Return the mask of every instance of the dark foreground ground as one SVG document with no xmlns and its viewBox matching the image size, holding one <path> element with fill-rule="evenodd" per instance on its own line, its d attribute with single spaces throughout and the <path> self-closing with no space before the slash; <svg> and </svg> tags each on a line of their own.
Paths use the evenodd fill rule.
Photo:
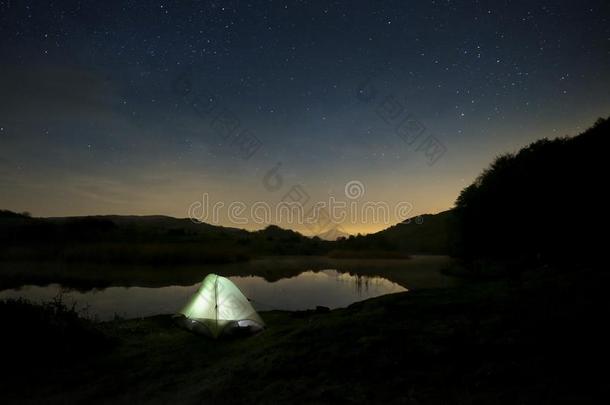
<svg viewBox="0 0 610 405">
<path fill-rule="evenodd" d="M 137 320 L 120 320 L 97 325 L 79 325 L 73 333 L 65 323 L 37 331 L 35 317 L 11 317 L 3 322 L 3 377 L 0 383 L 0 402 L 61 403 L 87 402 L 120 403 L 399 403 L 427 404 L 605 403 L 609 393 L 605 370 L 607 366 L 603 350 L 607 345 L 607 274 L 584 270 L 567 273 L 538 269 L 534 275 L 525 275 L 522 279 L 474 283 L 460 287 L 402 293 L 361 302 L 344 309 L 327 312 L 262 312 L 269 329 L 256 336 L 242 339 L 212 341 L 179 329 L 167 315 Z M 51 332 L 59 327 L 69 343 L 61 345 L 52 340 Z"/>
</svg>

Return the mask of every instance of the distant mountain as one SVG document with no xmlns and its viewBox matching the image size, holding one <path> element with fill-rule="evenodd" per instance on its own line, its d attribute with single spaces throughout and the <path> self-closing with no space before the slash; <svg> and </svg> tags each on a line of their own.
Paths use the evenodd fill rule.
<svg viewBox="0 0 610 405">
<path fill-rule="evenodd" d="M 335 241 L 340 238 L 347 238 L 351 235 L 348 233 L 343 231 L 337 227 L 322 233 L 316 235 L 314 235 L 323 240 L 330 241 Z"/>
</svg>

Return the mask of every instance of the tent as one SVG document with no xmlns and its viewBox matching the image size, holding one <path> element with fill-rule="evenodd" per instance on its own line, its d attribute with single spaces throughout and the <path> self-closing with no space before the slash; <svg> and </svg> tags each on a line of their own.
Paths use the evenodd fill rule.
<svg viewBox="0 0 610 405">
<path fill-rule="evenodd" d="M 249 334 L 257 332 L 263 329 L 265 325 L 263 321 L 246 298 L 235 284 L 228 279 L 214 274 L 209 274 L 203 281 L 199 289 L 185 306 L 176 316 L 177 321 L 184 327 L 195 332 L 201 333 L 214 338 L 224 335 Z"/>
</svg>

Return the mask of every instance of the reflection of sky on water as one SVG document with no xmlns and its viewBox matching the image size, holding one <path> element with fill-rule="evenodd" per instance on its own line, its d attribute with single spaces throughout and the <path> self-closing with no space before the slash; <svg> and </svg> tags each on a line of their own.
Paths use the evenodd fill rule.
<svg viewBox="0 0 610 405">
<path fill-rule="evenodd" d="M 295 277 L 269 282 L 258 276 L 238 277 L 229 277 L 252 302 L 253 306 L 258 310 L 268 310 L 275 309 L 292 310 L 311 309 L 319 305 L 333 308 L 344 307 L 354 302 L 386 294 L 407 291 L 403 287 L 384 278 L 351 275 L 346 273 L 340 273 L 335 270 L 326 270 L 318 272 L 307 271 Z M 88 311 L 88 315 L 97 317 L 101 320 L 112 319 L 115 314 L 128 318 L 175 313 L 186 303 L 188 299 L 198 289 L 199 284 L 188 286 L 174 286 L 155 288 L 131 287 L 111 287 L 104 289 L 96 289 L 86 292 L 63 289 L 58 283 L 43 287 L 35 286 L 27 286 L 17 289 L 0 291 L 0 299 L 24 297 L 35 302 L 50 301 L 61 293 L 65 302 L 69 304 L 76 301 L 78 310 Z"/>
</svg>

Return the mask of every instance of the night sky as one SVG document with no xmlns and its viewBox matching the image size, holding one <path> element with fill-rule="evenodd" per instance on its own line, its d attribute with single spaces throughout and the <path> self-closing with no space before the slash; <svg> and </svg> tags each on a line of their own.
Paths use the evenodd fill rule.
<svg viewBox="0 0 610 405">
<path fill-rule="evenodd" d="M 411 202 L 413 215 L 449 209 L 460 191 L 498 154 L 513 151 L 536 139 L 576 134 L 610 112 L 610 3 L 606 1 L 258 1 L 36 1 L 0 0 L 0 208 L 46 216 L 102 214 L 159 214 L 186 217 L 190 206 L 207 192 L 211 201 L 278 202 L 298 184 L 311 201 L 344 198 L 345 183 L 359 180 L 366 189 L 361 201 Z M 361 223 L 344 225 L 347 232 L 367 232 L 388 227 L 384 224 Z M 239 227 L 254 229 L 264 226 L 250 222 Z"/>
</svg>

